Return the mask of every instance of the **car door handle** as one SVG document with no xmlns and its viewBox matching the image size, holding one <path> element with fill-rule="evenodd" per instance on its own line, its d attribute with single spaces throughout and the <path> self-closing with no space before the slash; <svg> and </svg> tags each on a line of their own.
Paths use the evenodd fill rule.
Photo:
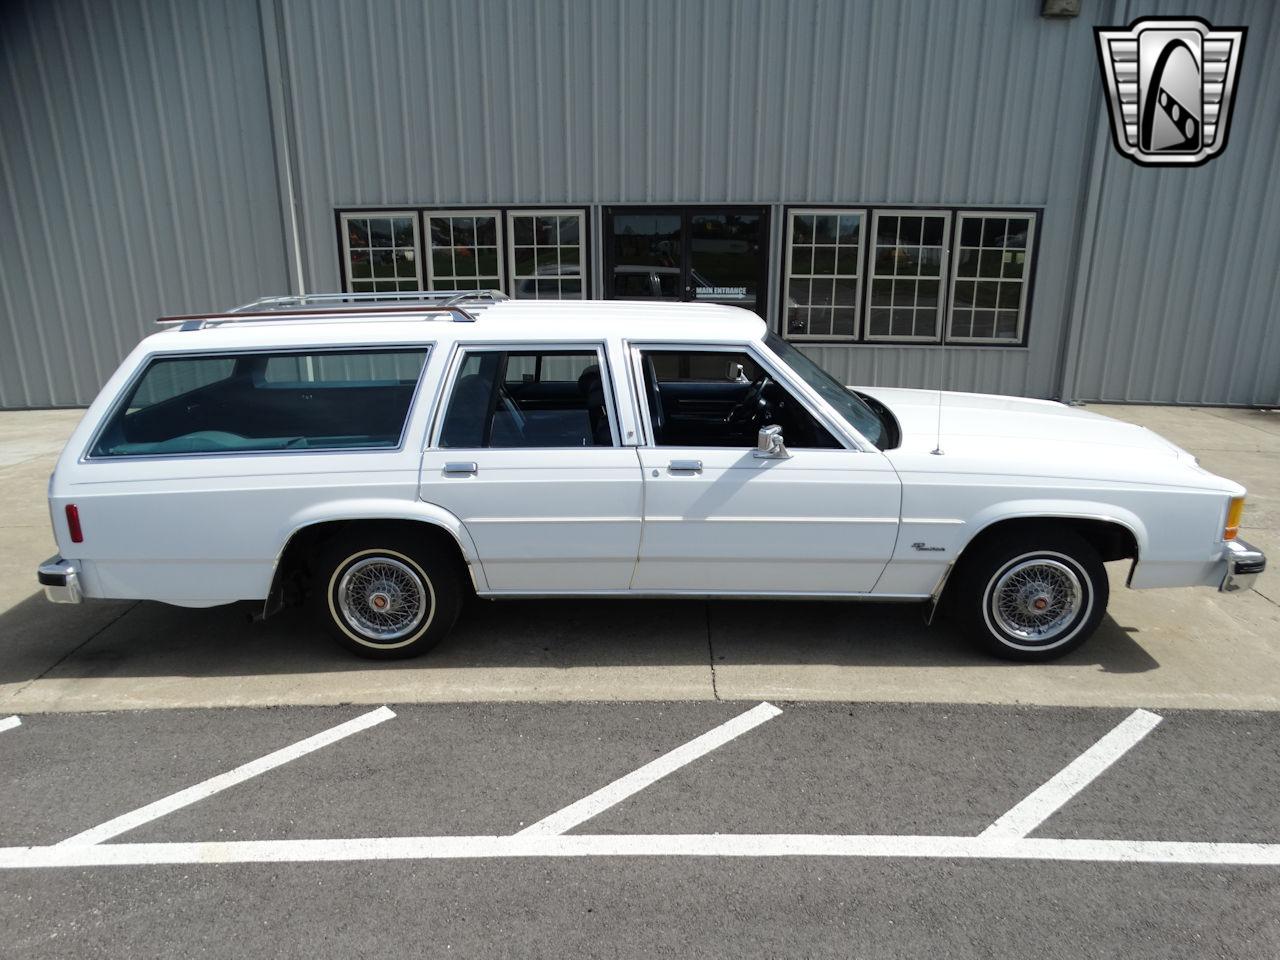
<svg viewBox="0 0 1280 960">
<path fill-rule="evenodd" d="M 445 462 L 443 473 L 447 476 L 466 476 L 475 475 L 478 471 L 478 466 L 476 462 Z"/>
<path fill-rule="evenodd" d="M 703 468 L 702 460 L 673 460 L 669 462 L 669 470 L 673 472 L 686 472 L 701 473 Z"/>
</svg>

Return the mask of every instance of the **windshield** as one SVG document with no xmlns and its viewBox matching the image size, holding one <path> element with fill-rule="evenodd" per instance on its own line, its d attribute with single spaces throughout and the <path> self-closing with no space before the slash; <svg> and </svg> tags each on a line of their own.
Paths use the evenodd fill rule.
<svg viewBox="0 0 1280 960">
<path fill-rule="evenodd" d="M 773 333 L 769 333 L 765 341 L 771 350 L 827 402 L 855 429 L 878 448 L 883 449 L 887 438 L 884 424 L 876 413 L 859 397 L 790 343 Z"/>
</svg>

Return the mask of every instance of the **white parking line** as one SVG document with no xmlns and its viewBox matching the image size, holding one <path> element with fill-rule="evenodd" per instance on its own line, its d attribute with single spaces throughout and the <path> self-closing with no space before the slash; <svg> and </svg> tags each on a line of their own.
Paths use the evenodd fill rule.
<svg viewBox="0 0 1280 960">
<path fill-rule="evenodd" d="M 1021 801 L 980 834 L 981 838 L 1024 838 L 1029 834 L 1127 752 L 1161 722 L 1161 716 L 1140 709 L 1135 711 L 1060 772 Z"/>
<path fill-rule="evenodd" d="M 21 725 L 21 718 L 15 715 L 0 720 L 0 732 L 15 728 Z"/>
<path fill-rule="evenodd" d="M 781 713 L 779 708 L 765 702 L 658 758 L 585 797 L 518 832 L 514 836 L 558 836 L 640 791 L 660 779 Z"/>
<path fill-rule="evenodd" d="M 384 706 L 344 723 L 207 780 L 61 841 L 58 847 L 78 847 L 97 844 L 231 787 L 360 731 L 393 718 L 396 714 Z"/>
<path fill-rule="evenodd" d="M 0 847 L 0 869 L 177 864 L 280 863 L 492 858 L 629 857 L 720 857 L 775 858 L 780 857 L 976 859 L 1213 865 L 1263 867 L 1280 866 L 1280 844 L 1199 842 L 868 835 L 700 835 L 448 836 L 177 843 L 124 843 L 86 846 Z"/>
</svg>

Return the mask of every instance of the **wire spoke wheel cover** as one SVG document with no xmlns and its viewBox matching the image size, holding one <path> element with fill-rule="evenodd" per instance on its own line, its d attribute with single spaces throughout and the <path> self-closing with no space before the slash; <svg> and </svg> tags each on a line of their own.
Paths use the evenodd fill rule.
<svg viewBox="0 0 1280 960">
<path fill-rule="evenodd" d="M 1016 642 L 1031 645 L 1049 645 L 1063 638 L 1081 619 L 1089 600 L 1081 575 L 1073 565 L 1051 556 L 1037 555 L 1012 561 L 993 577 L 987 592 L 986 612 L 994 626 Z"/>
<path fill-rule="evenodd" d="M 332 596 L 348 631 L 357 634 L 360 642 L 381 646 L 395 646 L 416 633 L 434 612 L 434 594 L 429 580 L 418 567 L 407 558 L 389 552 L 377 551 L 359 556 L 340 569 Z"/>
</svg>

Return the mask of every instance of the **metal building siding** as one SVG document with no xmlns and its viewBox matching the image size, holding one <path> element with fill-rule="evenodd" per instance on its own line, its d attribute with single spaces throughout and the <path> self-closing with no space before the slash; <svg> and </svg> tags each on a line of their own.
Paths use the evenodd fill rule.
<svg viewBox="0 0 1280 960">
<path fill-rule="evenodd" d="M 1276 122 L 1280 93 L 1280 12 L 1271 4 L 1234 2 L 1196 11 L 1216 25 L 1247 24 L 1248 30 L 1227 150 L 1205 166 L 1189 169 L 1141 169 L 1109 149 L 1105 159 L 1098 228 L 1092 242 L 1092 265 L 1075 363 L 1075 395 L 1083 399 L 1255 405 L 1280 405 L 1280 176 L 1280 123 Z M 1169 4 L 1131 3 L 1126 21 L 1141 15 L 1175 15 L 1186 12 Z"/>
<path fill-rule="evenodd" d="M 592 244 L 599 245 L 599 206 L 615 203 L 760 203 L 772 207 L 768 316 L 778 324 L 784 204 L 1034 207 L 1041 211 L 1027 348 L 805 344 L 846 383 L 925 385 L 1052 397 L 1066 384 L 1081 398 L 1272 403 L 1280 400 L 1275 250 L 1280 239 L 1280 199 L 1276 182 L 1279 14 L 1270 4 L 1237 0 L 1196 6 L 1213 23 L 1251 26 L 1229 150 L 1200 170 L 1140 170 L 1109 147 L 1091 27 L 1153 12 L 1186 13 L 1176 4 L 1093 0 L 1078 19 L 1043 20 L 1036 0 L 903 0 L 203 0 L 32 0 L 0 6 L 0 76 L 10 92 L 0 107 L 0 322 L 0 408 L 84 403 L 158 313 L 217 307 L 289 289 L 332 290 L 341 286 L 334 209 L 365 206 L 556 205 L 592 206 Z M 290 213 L 299 219 L 296 266 Z"/>
<path fill-rule="evenodd" d="M 284 257 L 256 0 L 226 0 L 187 4 L 179 0 L 43 1 L 6 4 L 0 14 L 0 74 L 7 92 L 0 105 L 0 258 L 0 408 L 86 404 L 123 355 L 144 336 L 160 313 L 205 309 L 286 288 Z"/>
<path fill-rule="evenodd" d="M 1048 396 L 1057 390 L 1059 353 L 1077 241 L 1080 184 L 1096 107 L 1092 95 L 1062 97 L 1062 90 L 1097 84 L 1092 36 L 1086 21 L 1046 21 L 1024 0 L 959 5 L 951 0 L 858 4 L 821 0 L 570 0 L 409 3 L 374 0 L 279 0 L 287 74 L 292 93 L 307 282 L 310 289 L 335 289 L 341 284 L 332 210 L 351 206 L 763 202 L 776 205 L 769 319 L 777 323 L 781 203 L 1036 206 L 1044 211 L 1029 349 L 905 347 L 807 346 L 849 382 L 936 385 L 943 375 L 955 387 Z"/>
</svg>

